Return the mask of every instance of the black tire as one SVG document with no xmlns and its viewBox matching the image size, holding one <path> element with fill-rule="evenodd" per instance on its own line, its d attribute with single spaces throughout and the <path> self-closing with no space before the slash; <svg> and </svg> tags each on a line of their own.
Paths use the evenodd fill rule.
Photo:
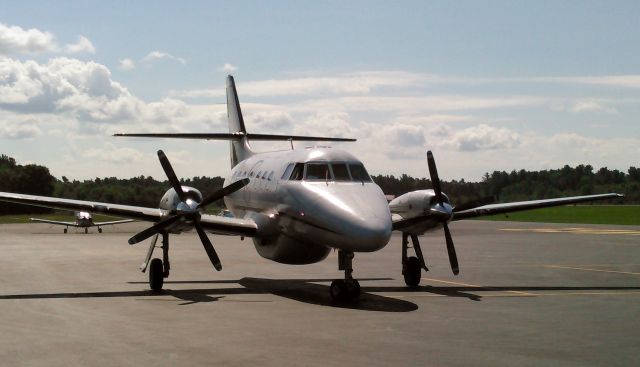
<svg viewBox="0 0 640 367">
<path fill-rule="evenodd" d="M 330 286 L 330 294 L 332 299 L 337 301 L 341 301 L 346 299 L 347 297 L 347 287 L 345 281 L 340 279 L 340 280 L 333 280 Z"/>
<path fill-rule="evenodd" d="M 356 279 L 352 279 L 346 283 L 347 293 L 349 299 L 354 299 L 359 297 L 361 293 L 361 288 L 359 283 Z"/>
<path fill-rule="evenodd" d="M 68 229 L 66 228 L 62 231 L 66 234 L 68 231 Z"/>
<path fill-rule="evenodd" d="M 98 228 L 98 232 L 101 233 L 102 233 L 102 228 Z"/>
<path fill-rule="evenodd" d="M 163 266 L 162 260 L 158 258 L 154 258 L 151 262 L 149 268 L 149 285 L 152 291 L 157 292 L 161 291 L 163 286 L 164 277 Z"/>
<path fill-rule="evenodd" d="M 410 287 L 415 287 L 419 285 L 421 278 L 421 268 L 420 263 L 417 257 L 409 257 L 406 262 L 405 267 L 403 274 L 406 285 Z"/>
</svg>

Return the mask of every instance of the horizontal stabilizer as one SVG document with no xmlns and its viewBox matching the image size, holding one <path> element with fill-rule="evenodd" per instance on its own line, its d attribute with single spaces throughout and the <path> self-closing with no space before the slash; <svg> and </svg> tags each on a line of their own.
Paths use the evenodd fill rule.
<svg viewBox="0 0 640 367">
<path fill-rule="evenodd" d="M 353 142 L 357 139 L 345 138 L 307 136 L 283 135 L 267 134 L 243 133 L 239 132 L 237 133 L 130 133 L 122 133 L 114 134 L 114 136 L 134 137 L 155 138 L 172 138 L 191 139 L 214 140 L 240 140 L 245 136 L 248 140 L 261 141 L 320 141 Z"/>
</svg>

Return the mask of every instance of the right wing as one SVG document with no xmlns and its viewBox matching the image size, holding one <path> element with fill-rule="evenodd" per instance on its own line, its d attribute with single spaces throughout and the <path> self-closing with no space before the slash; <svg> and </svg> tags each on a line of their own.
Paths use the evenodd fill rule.
<svg viewBox="0 0 640 367">
<path fill-rule="evenodd" d="M 158 208 L 153 208 L 105 203 L 59 198 L 12 193 L 4 192 L 0 192 L 0 201 L 43 207 L 74 211 L 84 211 L 152 222 L 157 222 L 171 214 L 169 211 Z M 232 235 L 246 236 L 250 237 L 254 236 L 257 230 L 257 224 L 250 220 L 235 218 L 226 218 L 213 215 L 202 214 L 201 221 L 203 228 L 214 233 Z"/>
<path fill-rule="evenodd" d="M 49 224 L 62 225 L 69 226 L 78 227 L 76 223 L 74 222 L 70 222 L 58 221 L 50 220 L 35 218 L 30 218 L 31 221 L 36 222 L 48 223 Z"/>
</svg>

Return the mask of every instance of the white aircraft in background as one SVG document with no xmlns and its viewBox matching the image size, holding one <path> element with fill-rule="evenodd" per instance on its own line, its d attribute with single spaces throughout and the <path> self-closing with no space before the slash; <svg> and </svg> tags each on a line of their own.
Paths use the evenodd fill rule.
<svg viewBox="0 0 640 367">
<path fill-rule="evenodd" d="M 402 195 L 388 203 L 382 191 L 371 179 L 362 163 L 356 157 L 341 149 L 318 147 L 261 153 L 252 150 L 248 141 L 356 141 L 352 139 L 264 134 L 253 134 L 246 131 L 233 77 L 227 78 L 227 103 L 229 133 L 145 134 L 115 134 L 136 137 L 230 140 L 231 171 L 223 188 L 204 197 L 197 189 L 181 185 L 166 155 L 160 150 L 157 155 L 172 187 L 163 195 L 157 208 L 142 207 L 0 192 L 0 200 L 31 205 L 106 214 L 152 222 L 152 226 L 131 237 L 129 243 L 134 244 L 154 236 L 141 268 L 143 272 L 150 266 L 149 283 L 152 290 L 162 290 L 163 279 L 169 276 L 169 235 L 195 229 L 215 270 L 221 270 L 221 262 L 206 232 L 251 237 L 257 251 L 262 257 L 284 264 L 310 264 L 324 260 L 332 249 L 338 249 L 338 268 L 344 271 L 344 278 L 333 281 L 329 289 L 333 299 L 344 300 L 358 297 L 361 285 L 352 277 L 354 253 L 378 251 L 388 244 L 393 230 L 402 231 L 402 271 L 407 286 L 416 286 L 420 281 L 421 269 L 427 270 L 417 236 L 429 230 L 443 228 L 453 274 L 458 274 L 458 263 L 448 222 L 486 215 L 620 197 L 616 193 L 486 205 L 470 208 L 454 207 L 441 189 L 433 154 L 426 152 L 433 190 L 418 190 Z M 234 218 L 203 214 L 201 209 L 222 197 Z M 162 258 L 151 259 L 158 237 L 162 236 Z M 409 256 L 409 238 L 411 238 L 415 256 Z"/>
<path fill-rule="evenodd" d="M 76 211 L 75 214 L 75 221 L 73 222 L 58 221 L 36 218 L 30 218 L 31 221 L 66 226 L 63 231 L 67 234 L 69 226 L 70 227 L 84 228 L 85 234 L 89 233 L 88 232 L 88 228 L 93 227 L 98 227 L 98 232 L 102 234 L 102 230 L 101 226 L 112 225 L 133 222 L 133 219 L 119 220 L 114 221 L 98 222 L 93 222 L 93 218 L 89 212 L 81 211 Z"/>
</svg>

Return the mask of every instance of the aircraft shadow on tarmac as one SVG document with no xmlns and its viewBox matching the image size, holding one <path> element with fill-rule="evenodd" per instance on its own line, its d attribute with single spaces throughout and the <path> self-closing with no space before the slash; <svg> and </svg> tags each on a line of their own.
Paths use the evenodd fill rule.
<svg viewBox="0 0 640 367">
<path fill-rule="evenodd" d="M 227 296 L 257 294 L 271 294 L 305 303 L 323 306 L 368 311 L 395 312 L 408 312 L 418 310 L 418 305 L 409 301 L 372 293 L 427 293 L 450 297 L 460 297 L 475 301 L 481 301 L 483 297 L 477 293 L 490 292 L 528 292 L 557 291 L 561 292 L 584 291 L 639 291 L 640 287 L 592 286 L 487 286 L 480 287 L 464 286 L 422 286 L 414 288 L 375 286 L 362 286 L 362 293 L 358 299 L 352 301 L 338 302 L 331 299 L 328 290 L 328 285 L 316 284 L 322 282 L 330 282 L 330 279 L 271 279 L 246 277 L 238 280 L 205 280 L 183 281 L 166 281 L 165 285 L 178 284 L 238 284 L 243 288 L 166 289 L 157 293 L 148 290 L 100 292 L 83 292 L 0 295 L 0 300 L 79 298 L 102 298 L 171 296 L 186 301 L 180 305 L 218 301 Z M 359 281 L 391 280 L 392 279 L 370 278 Z M 129 282 L 129 284 L 146 284 L 146 282 Z"/>
</svg>

